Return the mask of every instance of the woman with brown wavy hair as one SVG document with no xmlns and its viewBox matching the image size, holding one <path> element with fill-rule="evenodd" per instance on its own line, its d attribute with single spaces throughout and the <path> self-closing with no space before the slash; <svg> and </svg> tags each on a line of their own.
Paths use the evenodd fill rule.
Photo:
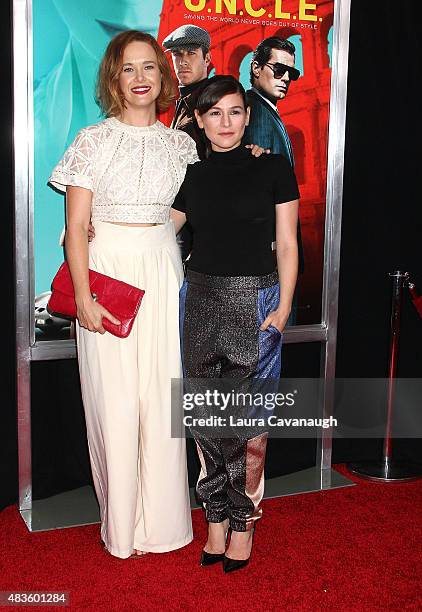
<svg viewBox="0 0 422 612">
<path fill-rule="evenodd" d="M 192 532 L 184 439 L 170 437 L 170 380 L 181 376 L 178 322 L 178 293 L 184 276 L 173 224 L 169 219 L 170 207 L 184 178 L 187 164 L 197 160 L 195 142 L 185 133 L 165 127 L 157 118 L 157 112 L 168 108 L 175 96 L 171 72 L 164 52 L 152 36 L 138 31 L 125 31 L 110 41 L 100 67 L 96 97 L 107 119 L 81 130 L 50 177 L 51 184 L 66 193 L 67 225 L 65 248 L 74 286 L 77 306 L 77 347 L 92 472 L 101 515 L 101 538 L 110 553 L 120 558 L 139 557 L 146 552 L 165 552 L 179 548 L 192 541 Z M 115 322 L 116 318 L 91 296 L 88 280 L 89 268 L 144 289 L 145 295 L 131 334 L 123 340 L 105 332 L 102 323 L 103 317 Z M 95 240 L 88 245 L 87 235 L 90 218 L 95 226 Z"/>
</svg>

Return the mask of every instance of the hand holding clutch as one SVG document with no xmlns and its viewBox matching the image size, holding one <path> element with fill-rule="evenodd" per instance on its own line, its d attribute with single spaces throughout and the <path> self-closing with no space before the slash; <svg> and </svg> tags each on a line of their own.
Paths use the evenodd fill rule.
<svg viewBox="0 0 422 612">
<path fill-rule="evenodd" d="M 89 281 L 92 298 L 121 323 L 116 324 L 103 317 L 102 322 L 103 328 L 110 333 L 118 337 L 124 338 L 129 335 L 143 298 L 145 292 L 143 290 L 95 271 L 89 269 Z M 47 307 L 50 312 L 73 318 L 77 317 L 77 306 L 75 300 L 73 284 L 68 264 L 64 262 L 60 267 L 52 282 L 52 293 Z"/>
<path fill-rule="evenodd" d="M 101 304 L 92 298 L 92 296 L 88 296 L 88 298 L 80 301 L 75 299 L 77 307 L 77 316 L 80 326 L 90 331 L 97 332 L 104 335 L 105 331 L 103 325 L 103 319 L 107 319 L 113 324 L 118 326 L 121 322 L 104 308 Z"/>
</svg>

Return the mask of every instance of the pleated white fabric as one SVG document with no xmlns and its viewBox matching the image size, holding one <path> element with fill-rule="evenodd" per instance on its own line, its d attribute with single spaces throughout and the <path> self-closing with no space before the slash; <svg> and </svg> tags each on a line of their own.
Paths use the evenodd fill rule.
<svg viewBox="0 0 422 612">
<path fill-rule="evenodd" d="M 182 377 L 178 323 L 179 291 L 183 278 L 183 271 L 173 223 L 149 227 L 122 226 L 96 221 L 95 226 L 96 236 L 89 248 L 89 262 L 90 268 L 144 289 L 145 294 L 131 334 L 124 340 L 107 333 L 103 335 L 77 327 L 78 358 L 92 472 L 101 515 L 101 536 L 109 551 L 115 556 L 126 558 L 136 549 L 152 552 L 167 552 L 181 547 L 193 540 L 186 466 L 185 439 L 171 439 L 171 378 Z"/>
</svg>

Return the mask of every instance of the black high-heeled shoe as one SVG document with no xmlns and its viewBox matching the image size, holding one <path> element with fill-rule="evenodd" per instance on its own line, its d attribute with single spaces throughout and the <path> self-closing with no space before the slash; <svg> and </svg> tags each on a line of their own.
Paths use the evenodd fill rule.
<svg viewBox="0 0 422 612">
<path fill-rule="evenodd" d="M 201 553 L 200 565 L 204 567 L 218 563 L 224 560 L 225 554 L 226 553 L 209 553 L 203 550 Z"/>
<path fill-rule="evenodd" d="M 232 559 L 228 557 L 224 553 L 223 560 L 223 569 L 226 574 L 233 571 L 239 570 L 247 566 L 249 563 L 251 555 L 246 559 Z M 253 547 L 253 540 L 255 529 L 254 527 L 252 530 L 252 545 Z M 252 554 L 252 547 L 251 551 Z"/>
<path fill-rule="evenodd" d="M 241 560 L 237 560 L 229 558 L 224 554 L 223 557 L 223 569 L 225 573 L 227 573 L 241 569 L 245 567 L 249 564 L 250 557 L 247 559 Z"/>
<path fill-rule="evenodd" d="M 225 553 L 209 553 L 203 550 L 202 549 L 200 561 L 200 565 L 204 567 L 207 566 L 213 565 L 220 562 L 224 560 Z M 229 530 L 229 526 L 226 532 L 225 543 L 227 543 L 227 541 Z"/>
</svg>

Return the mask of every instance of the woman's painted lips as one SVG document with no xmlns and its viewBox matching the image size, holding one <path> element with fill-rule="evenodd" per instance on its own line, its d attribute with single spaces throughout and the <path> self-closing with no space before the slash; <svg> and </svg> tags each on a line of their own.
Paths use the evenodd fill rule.
<svg viewBox="0 0 422 612">
<path fill-rule="evenodd" d="M 130 90 L 134 93 L 138 95 L 143 95 L 149 92 L 151 88 L 152 87 L 137 87 Z"/>
</svg>

